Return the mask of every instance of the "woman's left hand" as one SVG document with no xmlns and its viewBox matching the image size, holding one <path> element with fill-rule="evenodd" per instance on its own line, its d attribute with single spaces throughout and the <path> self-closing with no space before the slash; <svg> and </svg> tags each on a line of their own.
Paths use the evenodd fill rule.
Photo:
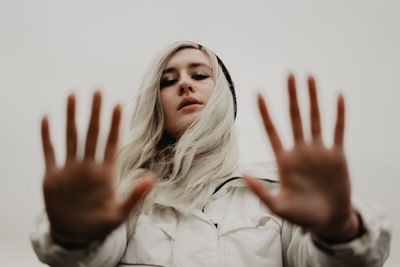
<svg viewBox="0 0 400 267">
<path fill-rule="evenodd" d="M 337 109 L 337 118 L 334 136 L 334 143 L 332 147 L 326 147 L 323 143 L 321 133 L 321 127 L 315 82 L 311 75 L 308 80 L 310 103 L 310 113 L 312 138 L 309 143 L 305 141 L 297 99 L 294 75 L 290 74 L 288 78 L 288 86 L 291 121 L 294 139 L 294 147 L 290 150 L 284 149 L 270 117 L 263 97 L 258 94 L 258 103 L 260 112 L 276 158 L 280 179 L 280 187 L 277 194 L 271 194 L 261 182 L 247 175 L 243 176 L 250 187 L 270 209 L 270 210 L 284 219 L 301 226 L 320 238 L 331 243 L 335 243 L 348 241 L 356 237 L 360 227 L 357 214 L 352 207 L 350 182 L 345 154 L 343 147 L 344 125 L 344 100 L 342 95 L 338 96 Z"/>
</svg>

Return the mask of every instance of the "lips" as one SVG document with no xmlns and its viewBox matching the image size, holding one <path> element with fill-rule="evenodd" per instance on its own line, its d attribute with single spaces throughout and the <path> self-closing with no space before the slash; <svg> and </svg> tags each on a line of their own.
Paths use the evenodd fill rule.
<svg viewBox="0 0 400 267">
<path fill-rule="evenodd" d="M 179 104 L 177 110 L 179 110 L 187 106 L 194 104 L 203 104 L 195 98 L 193 97 L 186 97 L 184 98 L 183 98 L 181 102 Z"/>
</svg>

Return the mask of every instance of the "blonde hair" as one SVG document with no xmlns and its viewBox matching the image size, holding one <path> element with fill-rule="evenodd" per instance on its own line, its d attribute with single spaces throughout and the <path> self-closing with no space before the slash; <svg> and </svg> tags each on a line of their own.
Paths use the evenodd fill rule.
<svg viewBox="0 0 400 267">
<path fill-rule="evenodd" d="M 218 62 L 215 54 L 208 49 L 191 42 L 177 42 L 168 47 L 158 55 L 147 71 L 137 97 L 126 140 L 119 153 L 119 166 L 120 190 L 123 194 L 129 192 L 132 185 L 146 169 L 156 173 L 158 180 L 142 205 L 141 211 L 150 213 L 158 208 L 170 207 L 182 214 L 187 214 L 194 210 L 203 208 L 218 185 L 232 176 L 237 169 L 238 163 L 238 148 L 234 128 L 234 104 L 228 83 Z M 162 73 L 169 59 L 178 51 L 187 48 L 192 48 L 200 50 L 209 57 L 212 64 L 215 83 L 215 87 L 206 106 L 197 118 L 177 140 L 171 141 L 164 131 L 164 116 L 160 99 L 160 81 Z"/>
</svg>

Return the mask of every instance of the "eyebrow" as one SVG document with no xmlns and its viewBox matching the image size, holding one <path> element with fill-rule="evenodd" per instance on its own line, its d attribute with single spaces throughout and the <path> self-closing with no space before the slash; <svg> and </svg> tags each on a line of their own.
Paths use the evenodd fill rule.
<svg viewBox="0 0 400 267">
<path fill-rule="evenodd" d="M 193 62 L 188 65 L 188 68 L 191 69 L 201 66 L 209 68 L 211 70 L 213 69 L 207 64 L 199 62 Z M 176 68 L 172 67 L 165 69 L 162 73 L 162 74 L 171 73 L 176 71 Z"/>
</svg>

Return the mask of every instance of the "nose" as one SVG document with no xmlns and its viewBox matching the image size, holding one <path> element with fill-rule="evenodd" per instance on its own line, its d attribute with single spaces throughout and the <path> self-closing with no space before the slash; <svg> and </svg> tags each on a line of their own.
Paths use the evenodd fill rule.
<svg viewBox="0 0 400 267">
<path fill-rule="evenodd" d="M 179 95 L 188 94 L 191 92 L 194 92 L 194 88 L 192 83 L 190 82 L 188 78 L 182 78 L 182 79 L 179 85 L 178 90 L 179 90 L 178 93 Z"/>
</svg>

